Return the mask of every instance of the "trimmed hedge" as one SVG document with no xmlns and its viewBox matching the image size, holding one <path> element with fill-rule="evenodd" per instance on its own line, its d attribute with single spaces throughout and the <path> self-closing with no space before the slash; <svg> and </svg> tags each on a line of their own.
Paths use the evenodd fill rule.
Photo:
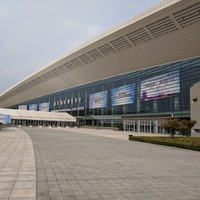
<svg viewBox="0 0 200 200">
<path fill-rule="evenodd" d="M 166 137 L 148 136 L 135 136 L 129 135 L 129 140 L 138 141 L 143 142 L 156 144 L 169 146 L 181 148 L 193 150 L 200 151 L 200 138 L 196 137 L 176 137 L 172 138 L 170 137 Z"/>
</svg>

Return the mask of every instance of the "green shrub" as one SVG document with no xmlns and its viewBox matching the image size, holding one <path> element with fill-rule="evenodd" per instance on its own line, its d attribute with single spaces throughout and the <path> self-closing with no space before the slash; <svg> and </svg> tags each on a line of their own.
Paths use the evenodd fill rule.
<svg viewBox="0 0 200 200">
<path fill-rule="evenodd" d="M 156 144 L 169 146 L 181 148 L 194 150 L 199 151 L 200 151 L 200 138 L 194 137 L 177 137 L 173 138 L 167 137 L 145 136 L 133 136 L 129 135 L 129 140 L 144 142 Z"/>
</svg>

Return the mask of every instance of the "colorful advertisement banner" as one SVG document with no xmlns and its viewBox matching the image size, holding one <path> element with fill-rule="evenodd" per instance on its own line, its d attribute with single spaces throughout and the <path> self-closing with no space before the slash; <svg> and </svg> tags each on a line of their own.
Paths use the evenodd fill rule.
<svg viewBox="0 0 200 200">
<path fill-rule="evenodd" d="M 39 106 L 39 111 L 48 112 L 49 112 L 49 108 L 50 108 L 49 102 L 45 102 L 47 103 L 40 103 Z"/>
<path fill-rule="evenodd" d="M 179 70 L 176 70 L 157 76 L 141 81 L 141 96 L 140 96 L 142 101 L 154 100 L 155 99 L 167 98 L 169 97 L 178 95 L 180 92 L 180 74 Z"/>
<path fill-rule="evenodd" d="M 11 122 L 11 116 L 9 115 L 4 114 L 0 114 L 0 123 L 5 124 L 10 124 Z"/>
<path fill-rule="evenodd" d="M 29 104 L 29 110 L 37 111 L 38 109 L 38 104 Z"/>
<path fill-rule="evenodd" d="M 97 108 L 106 107 L 107 107 L 107 91 L 103 91 L 98 93 L 92 94 L 90 94 L 89 99 L 89 109 Z"/>
<path fill-rule="evenodd" d="M 121 105 L 129 104 L 134 103 L 135 99 L 135 84 L 131 84 L 123 86 L 116 88 L 112 89 L 111 92 L 111 102 L 112 106 Z"/>
</svg>

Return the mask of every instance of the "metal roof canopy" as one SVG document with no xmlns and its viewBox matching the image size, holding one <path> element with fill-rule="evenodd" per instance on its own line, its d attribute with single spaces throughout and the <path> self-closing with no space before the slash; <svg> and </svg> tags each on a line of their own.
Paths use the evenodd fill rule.
<svg viewBox="0 0 200 200">
<path fill-rule="evenodd" d="M 20 110 L 8 109 L 4 109 L 0 108 L 0 114 L 6 114 L 11 116 L 11 119 L 15 119 L 30 120 L 34 120 L 51 121 L 59 121 L 72 122 L 76 122 L 76 118 L 75 118 L 67 113 L 63 113 L 49 112 L 36 111 L 26 110 Z"/>
</svg>

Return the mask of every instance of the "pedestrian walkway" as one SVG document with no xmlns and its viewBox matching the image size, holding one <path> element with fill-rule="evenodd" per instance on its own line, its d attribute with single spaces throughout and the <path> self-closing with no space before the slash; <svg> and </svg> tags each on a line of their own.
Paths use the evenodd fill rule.
<svg viewBox="0 0 200 200">
<path fill-rule="evenodd" d="M 32 142 L 28 134 L 21 130 L 17 128 L 6 128 L 0 131 L 0 199 L 3 200 L 32 200 L 36 200 L 36 176 L 35 157 Z"/>
<path fill-rule="evenodd" d="M 127 141 L 129 132 L 122 132 L 107 130 L 102 130 L 66 128 L 49 128 L 23 127 L 22 129 L 14 128 L 7 128 L 0 132 L 0 200 L 105 200 L 200 200 L 200 153 L 195 151 L 188 150 L 131 141 Z"/>
<path fill-rule="evenodd" d="M 124 140 L 128 140 L 129 139 L 129 135 L 140 136 L 158 136 L 165 137 L 170 135 L 166 134 L 158 134 L 148 133 L 128 131 L 122 131 L 107 129 L 84 128 L 69 128 L 68 130 L 71 132 L 83 133 L 86 134 L 100 136 L 104 137 L 113 138 Z M 66 131 L 66 129 L 61 128 L 60 130 Z"/>
<path fill-rule="evenodd" d="M 36 158 L 37 180 L 37 200 L 200 200 L 200 173 L 199 169 L 200 163 L 200 153 L 193 151 L 151 144 L 124 140 L 124 139 L 103 137 L 96 134 L 106 135 L 102 133 L 113 133 L 107 130 L 94 130 L 51 128 L 23 128 L 31 137 L 34 147 Z M 124 132 L 121 134 L 129 134 Z"/>
</svg>

